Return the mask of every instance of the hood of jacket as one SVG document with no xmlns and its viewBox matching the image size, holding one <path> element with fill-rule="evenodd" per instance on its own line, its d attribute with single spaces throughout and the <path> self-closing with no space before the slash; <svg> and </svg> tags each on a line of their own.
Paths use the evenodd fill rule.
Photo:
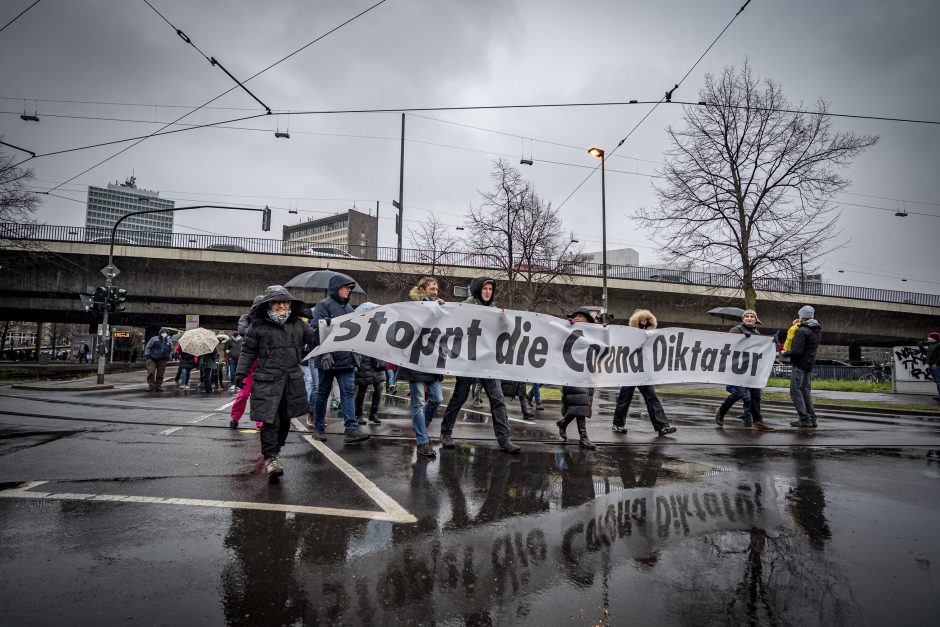
<svg viewBox="0 0 940 627">
<path fill-rule="evenodd" d="M 255 318 L 259 318 L 263 319 L 267 318 L 267 304 L 271 302 L 282 301 L 290 301 L 291 313 L 288 320 L 296 318 L 305 306 L 304 301 L 294 298 L 286 288 L 280 285 L 273 285 L 266 288 L 265 292 L 253 306 L 250 314 Z"/>
<path fill-rule="evenodd" d="M 471 281 L 468 290 L 471 296 L 485 306 L 491 306 L 496 298 L 496 281 L 492 278 L 483 276 L 475 278 Z M 493 287 L 492 295 L 489 301 L 485 301 L 482 297 L 482 288 L 486 282 L 492 283 Z"/>
<path fill-rule="evenodd" d="M 161 334 L 165 333 L 169 336 L 173 334 L 170 333 L 170 329 L 165 327 L 161 327 L 158 333 L 158 337 Z"/>
<path fill-rule="evenodd" d="M 344 305 L 348 304 L 349 298 L 343 299 L 339 298 L 339 289 L 343 286 L 349 284 L 357 285 L 356 284 L 355 280 L 343 273 L 337 273 L 332 277 L 330 279 L 328 289 L 328 296 Z"/>
<path fill-rule="evenodd" d="M 639 323 L 644 320 L 648 322 L 647 330 L 652 330 L 657 328 L 657 319 L 649 310 L 643 309 L 638 309 L 629 317 L 629 326 L 636 328 L 639 328 Z"/>
<path fill-rule="evenodd" d="M 822 327 L 820 323 L 815 319 L 808 319 L 806 320 L 801 320 L 800 326 L 804 327 L 808 327 L 811 331 L 816 332 L 820 332 Z"/>
<path fill-rule="evenodd" d="M 583 315 L 587 318 L 589 322 L 597 322 L 592 312 L 585 307 L 580 307 L 567 315 L 567 318 L 571 319 L 577 314 Z"/>
<path fill-rule="evenodd" d="M 408 294 L 410 299 L 414 301 L 420 301 L 429 300 L 426 295 L 426 294 L 421 292 L 417 286 L 411 288 Z"/>
</svg>

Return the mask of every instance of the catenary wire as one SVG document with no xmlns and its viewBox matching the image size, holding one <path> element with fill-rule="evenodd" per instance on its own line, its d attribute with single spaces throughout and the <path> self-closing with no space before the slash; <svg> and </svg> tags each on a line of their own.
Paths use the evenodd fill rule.
<svg viewBox="0 0 940 627">
<path fill-rule="evenodd" d="M 38 4 L 40 0 L 36 0 L 3 26 L 0 30 L 0 33 L 12 24 L 37 4 Z"/>
</svg>

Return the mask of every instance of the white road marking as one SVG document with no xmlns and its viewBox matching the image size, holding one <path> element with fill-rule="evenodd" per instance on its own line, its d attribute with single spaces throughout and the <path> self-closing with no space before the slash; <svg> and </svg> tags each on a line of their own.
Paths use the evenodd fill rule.
<svg viewBox="0 0 940 627">
<path fill-rule="evenodd" d="M 234 400 L 212 411 L 214 413 L 209 413 L 198 417 L 190 422 L 190 424 L 196 424 L 204 420 L 213 416 L 215 412 L 221 411 L 228 408 L 234 404 Z M 176 427 L 170 428 L 160 432 L 160 435 L 169 435 L 183 428 L 181 425 Z"/>
<path fill-rule="evenodd" d="M 288 512 L 358 518 L 396 522 L 417 522 L 415 518 L 403 510 L 404 515 L 383 511 L 375 512 L 371 511 L 283 504 L 163 497 L 153 497 L 126 495 L 29 491 L 48 482 L 45 481 L 34 481 L 17 488 L 0 491 L 0 498 L 18 498 L 56 500 L 78 500 L 103 502 L 143 503 L 150 504 L 191 506 Z"/>
</svg>

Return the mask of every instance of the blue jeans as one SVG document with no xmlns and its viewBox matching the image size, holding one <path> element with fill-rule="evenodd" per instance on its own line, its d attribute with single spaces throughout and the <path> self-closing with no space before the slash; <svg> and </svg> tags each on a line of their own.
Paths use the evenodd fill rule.
<svg viewBox="0 0 940 627">
<path fill-rule="evenodd" d="M 443 400 L 442 381 L 435 380 L 430 382 L 410 382 L 410 397 L 413 429 L 416 435 L 416 444 L 429 444 L 429 438 L 427 430 Z M 427 399 L 425 399 L 425 388 L 427 392 Z"/>
<path fill-rule="evenodd" d="M 541 404 L 540 389 L 542 385 L 541 383 L 533 383 L 528 393 L 528 397 L 536 403 Z"/>
<path fill-rule="evenodd" d="M 318 389 L 318 370 L 314 364 L 313 358 L 301 364 L 301 368 L 304 379 L 305 388 L 307 396 L 308 408 L 308 412 L 315 413 L 316 402 Z"/>
<path fill-rule="evenodd" d="M 235 376 L 237 365 L 237 359 L 230 359 L 227 364 L 228 368 L 228 380 L 230 386 L 234 386 Z"/>
<path fill-rule="evenodd" d="M 937 388 L 938 396 L 940 396 L 940 366 L 936 365 L 929 366 L 930 372 Z"/>
<path fill-rule="evenodd" d="M 386 390 L 388 390 L 393 387 L 394 387 L 396 383 L 398 370 L 396 369 L 386 369 Z"/>
<path fill-rule="evenodd" d="M 334 378 L 337 380 L 340 390 L 340 409 L 344 424 L 344 428 L 349 431 L 358 431 L 358 422 L 355 412 L 355 370 L 326 370 L 318 369 L 318 381 L 315 411 L 315 429 L 320 430 L 325 429 L 326 409 Z"/>
<path fill-rule="evenodd" d="M 190 368 L 180 368 L 180 385 L 188 385 L 189 380 L 190 376 Z"/>
<path fill-rule="evenodd" d="M 743 416 L 744 420 L 751 420 L 751 401 L 749 389 L 744 387 L 736 386 L 726 385 L 726 390 L 730 395 L 721 403 L 720 410 L 722 416 L 724 416 L 738 400 L 743 400 Z"/>
</svg>

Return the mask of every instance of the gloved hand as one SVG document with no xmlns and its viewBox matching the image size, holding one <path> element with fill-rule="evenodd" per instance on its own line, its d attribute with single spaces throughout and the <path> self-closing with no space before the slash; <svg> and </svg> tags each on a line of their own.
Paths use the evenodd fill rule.
<svg viewBox="0 0 940 627">
<path fill-rule="evenodd" d="M 234 381 L 234 384 L 237 389 L 242 389 L 245 385 L 245 377 L 242 375 L 237 375 Z"/>
<path fill-rule="evenodd" d="M 331 353 L 327 353 L 322 355 L 320 361 L 320 368 L 323 370 L 332 370 L 333 366 L 333 357 Z"/>
</svg>

